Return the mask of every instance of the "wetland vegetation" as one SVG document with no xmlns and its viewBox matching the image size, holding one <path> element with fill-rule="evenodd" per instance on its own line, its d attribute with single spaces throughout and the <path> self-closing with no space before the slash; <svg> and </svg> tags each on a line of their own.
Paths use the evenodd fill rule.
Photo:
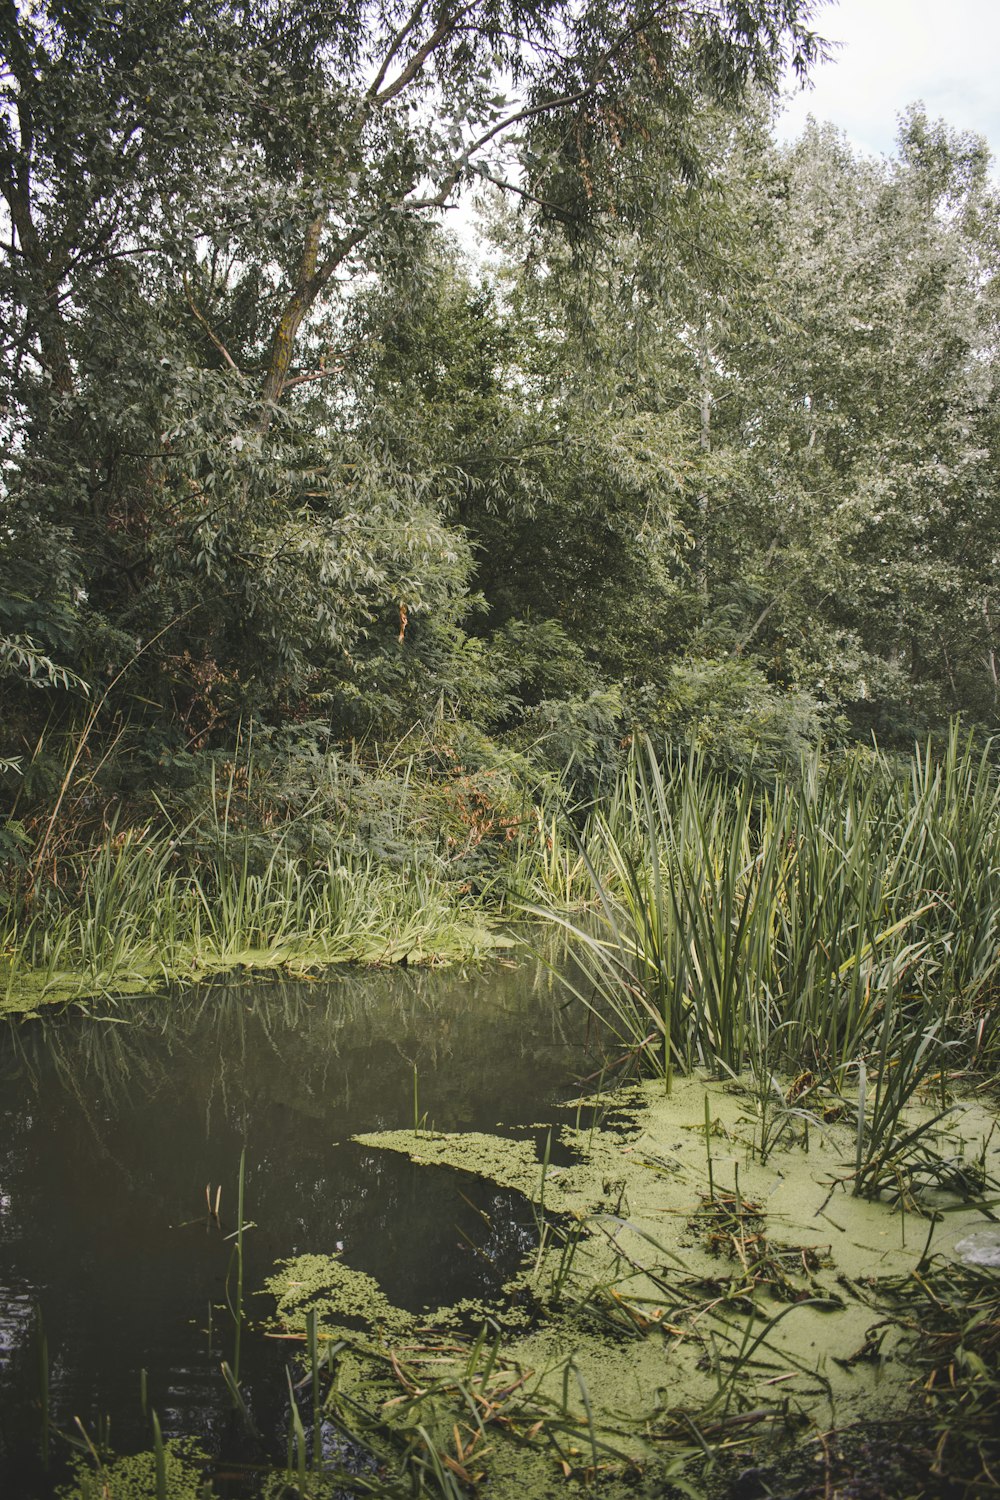
<svg viewBox="0 0 1000 1500">
<path fill-rule="evenodd" d="M 996 1083 L 1000 1044 L 1000 491 L 1000 202 L 985 142 L 908 109 L 892 156 L 876 163 L 819 123 L 787 145 L 773 131 L 781 86 L 825 54 L 811 0 L 415 0 L 240 0 L 12 0 L 0 19 L 0 1487 L 18 1500 L 154 1500 L 697 1495 L 716 1500 L 985 1500 L 1000 1488 L 1000 1177 Z"/>
<path fill-rule="evenodd" d="M 71 1495 L 459 1496 L 470 1493 L 741 1494 L 957 1495 L 988 1494 L 995 1457 L 1000 1179 L 995 1087 L 1000 788 L 988 752 L 958 730 L 904 762 L 861 751 L 768 784 L 736 778 L 693 749 L 660 755 L 639 741 L 616 784 L 583 821 L 537 815 L 509 841 L 506 906 L 522 918 L 503 956 L 471 969 L 408 965 L 236 987 L 230 981 L 21 1022 L 7 1033 L 10 1149 L 3 1163 L 13 1295 L 6 1402 L 18 1416 L 0 1449 L 14 1482 Z M 81 1356 L 77 1281 L 58 1269 L 67 1232 L 96 1270 L 90 1357 Z M 110 1200 L 67 1205 L 67 1171 Z M 53 1202 L 24 1210 L 34 1184 Z M 57 1181 L 37 1176 L 55 1147 Z M 63 1157 L 62 1131 L 86 1136 Z"/>
</svg>

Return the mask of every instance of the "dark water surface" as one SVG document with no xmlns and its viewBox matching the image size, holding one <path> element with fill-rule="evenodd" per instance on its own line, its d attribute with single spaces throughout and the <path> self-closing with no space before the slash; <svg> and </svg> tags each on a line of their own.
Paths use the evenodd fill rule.
<svg viewBox="0 0 1000 1500">
<path fill-rule="evenodd" d="M 439 1130 L 534 1130 L 540 1141 L 583 1063 L 576 1011 L 564 1011 L 546 970 L 530 965 L 473 971 L 345 971 L 323 982 L 217 983 L 180 994 L 123 1002 L 99 1018 L 74 1012 L 0 1028 L 0 1497 L 15 1500 L 52 1493 L 39 1456 L 39 1314 L 48 1344 L 52 1420 L 67 1431 L 78 1416 L 93 1436 L 108 1417 L 112 1445 L 121 1452 L 149 1445 L 149 1426 L 140 1406 L 140 1370 L 166 1435 L 194 1434 L 232 1463 L 280 1457 L 287 1421 L 286 1345 L 245 1333 L 241 1375 L 262 1438 L 252 1441 L 232 1416 L 219 1365 L 232 1357 L 233 1325 L 224 1305 L 241 1149 L 246 1148 L 246 1287 L 258 1287 L 279 1257 L 342 1247 L 345 1262 L 376 1277 L 392 1300 L 414 1310 L 492 1291 L 513 1271 L 535 1232 L 527 1205 L 515 1195 L 447 1169 L 418 1168 L 393 1154 L 367 1151 L 349 1141 L 352 1133 L 414 1125 L 414 1067 L 420 1115 Z M 223 1188 L 219 1224 L 206 1215 L 206 1185 Z M 54 1436 L 52 1470 L 58 1479 L 68 1445 Z M 266 1297 L 249 1299 L 251 1321 L 271 1311 Z"/>
</svg>

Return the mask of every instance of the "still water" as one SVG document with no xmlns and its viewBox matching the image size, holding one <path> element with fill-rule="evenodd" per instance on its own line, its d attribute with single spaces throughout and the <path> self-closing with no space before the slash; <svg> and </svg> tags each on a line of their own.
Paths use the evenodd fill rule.
<svg viewBox="0 0 1000 1500">
<path fill-rule="evenodd" d="M 149 1426 L 140 1406 L 141 1371 L 147 1371 L 148 1397 L 167 1435 L 198 1435 L 226 1467 L 281 1457 L 287 1420 L 286 1345 L 245 1333 L 241 1374 L 259 1438 L 233 1419 L 219 1364 L 232 1356 L 232 1319 L 224 1308 L 241 1150 L 246 1150 L 245 1285 L 258 1287 L 279 1257 L 341 1248 L 345 1262 L 376 1277 L 392 1300 L 414 1311 L 497 1289 L 531 1244 L 535 1226 L 524 1199 L 461 1173 L 416 1167 L 392 1153 L 368 1152 L 349 1140 L 353 1133 L 413 1125 L 415 1113 L 434 1129 L 533 1132 L 540 1145 L 584 1064 L 578 1015 L 540 965 L 473 971 L 345 971 L 318 982 L 220 983 L 120 1004 L 100 1015 L 68 1014 L 6 1025 L 0 1033 L 0 1494 L 7 1500 L 43 1500 L 65 1474 L 66 1442 L 54 1436 L 49 1472 L 40 1464 L 40 1325 L 47 1341 L 52 1422 L 67 1432 L 78 1417 L 93 1436 L 109 1420 L 111 1444 L 120 1452 L 149 1445 Z M 222 1187 L 218 1221 L 206 1212 L 206 1192 Z M 250 1320 L 267 1316 L 266 1299 L 249 1299 Z"/>
</svg>

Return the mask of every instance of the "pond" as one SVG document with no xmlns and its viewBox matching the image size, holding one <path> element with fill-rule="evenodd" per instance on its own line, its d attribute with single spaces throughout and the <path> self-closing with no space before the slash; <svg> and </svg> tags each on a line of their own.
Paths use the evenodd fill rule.
<svg viewBox="0 0 1000 1500">
<path fill-rule="evenodd" d="M 972 1462 L 995 1423 L 985 1403 L 957 1460 L 949 1410 L 914 1428 L 915 1392 L 939 1390 L 959 1325 L 989 1331 L 996 1324 L 1000 1148 L 993 1097 L 941 1098 L 942 1079 L 912 1104 L 888 1190 L 862 1195 L 856 1178 L 858 1097 L 819 1090 L 805 1109 L 798 1078 L 689 1076 L 640 1082 L 601 1096 L 581 1011 L 545 965 L 529 961 L 474 970 L 345 970 L 317 981 L 233 980 L 8 1025 L 0 1034 L 0 1497 L 53 1500 L 68 1478 L 72 1440 L 136 1458 L 141 1482 L 113 1469 L 112 1500 L 155 1495 L 149 1452 L 154 1411 L 166 1438 L 194 1437 L 211 1459 L 211 1493 L 229 1500 L 340 1492 L 334 1470 L 358 1471 L 384 1434 L 382 1493 L 389 1493 L 401 1451 L 434 1481 L 433 1462 L 494 1500 L 587 1492 L 598 1473 L 608 1500 L 661 1495 L 670 1476 L 722 1497 L 741 1467 L 769 1464 L 771 1493 L 815 1493 L 788 1474 L 794 1454 L 829 1493 L 828 1435 L 860 1434 L 851 1484 L 870 1462 L 869 1434 L 894 1433 L 884 1494 L 909 1493 L 911 1448 L 946 1429 L 951 1462 Z M 243 1161 L 244 1303 L 236 1410 L 222 1370 L 236 1361 L 234 1238 Z M 298 1418 L 312 1468 L 298 1485 L 287 1454 Z M 313 1375 L 289 1403 L 313 1326 Z M 196 1495 L 204 1472 L 200 1459 L 185 1470 L 195 1486 L 159 1493 Z"/>
<path fill-rule="evenodd" d="M 40 1328 L 47 1343 L 49 1397 L 53 1427 L 78 1434 L 77 1417 L 94 1441 L 108 1428 L 115 1450 L 139 1449 L 150 1441 L 141 1385 L 166 1434 L 193 1434 L 234 1467 L 283 1454 L 287 1409 L 286 1346 L 252 1332 L 244 1335 L 240 1377 L 260 1438 L 234 1419 L 219 1365 L 232 1357 L 233 1321 L 225 1306 L 241 1152 L 245 1149 L 246 1286 L 258 1288 L 279 1257 L 341 1248 L 345 1264 L 374 1276 L 394 1303 L 412 1311 L 494 1291 L 518 1265 L 536 1230 L 522 1195 L 447 1169 L 419 1167 L 398 1154 L 362 1148 L 352 1135 L 423 1124 L 439 1130 L 496 1130 L 541 1140 L 584 1064 L 580 1024 L 545 967 L 530 964 L 477 971 L 349 971 L 315 982 L 235 981 L 8 1025 L 0 1035 L 0 1495 L 45 1498 L 65 1474 L 66 1445 L 55 1438 L 48 1473 L 40 1458 Z"/>
</svg>

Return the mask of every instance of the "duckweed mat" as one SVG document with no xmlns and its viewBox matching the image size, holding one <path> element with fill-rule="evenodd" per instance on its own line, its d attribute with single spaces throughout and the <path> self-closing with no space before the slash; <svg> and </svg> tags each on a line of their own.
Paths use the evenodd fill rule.
<svg viewBox="0 0 1000 1500">
<path fill-rule="evenodd" d="M 504 1500 L 597 1486 L 600 1493 L 730 1495 L 878 1495 L 985 1493 L 997 1428 L 995 1349 L 976 1354 L 963 1317 L 987 1334 L 1000 1324 L 1000 1288 L 977 1252 L 994 1214 L 988 1194 L 1000 1164 L 992 1112 L 977 1102 L 954 1103 L 931 1139 L 947 1186 L 919 1192 L 901 1175 L 901 1191 L 870 1201 L 854 1193 L 855 1125 L 843 1100 L 801 1102 L 801 1083 L 763 1097 L 751 1087 L 687 1078 L 666 1095 L 661 1083 L 638 1085 L 615 1098 L 614 1124 L 599 1119 L 606 1100 L 576 1100 L 540 1157 L 533 1141 L 496 1134 L 393 1130 L 355 1136 L 366 1149 L 400 1153 L 418 1164 L 452 1169 L 522 1193 L 535 1205 L 539 1243 L 497 1300 L 407 1313 L 391 1305 L 370 1278 L 345 1268 L 337 1257 L 312 1254 L 283 1262 L 267 1284 L 276 1304 L 271 1333 L 310 1344 L 313 1407 L 297 1419 L 317 1437 L 314 1466 L 299 1474 L 287 1496 L 334 1482 L 337 1434 L 371 1457 L 369 1477 L 338 1477 L 355 1494 L 408 1482 L 412 1493 L 481 1494 Z M 935 1394 L 935 1381 L 950 1387 L 960 1409 Z M 936 1343 L 925 1335 L 929 1312 L 937 1321 Z M 870 1476 L 862 1489 L 850 1454 Z M 285 1483 L 294 1483 L 293 1438 Z"/>
</svg>

